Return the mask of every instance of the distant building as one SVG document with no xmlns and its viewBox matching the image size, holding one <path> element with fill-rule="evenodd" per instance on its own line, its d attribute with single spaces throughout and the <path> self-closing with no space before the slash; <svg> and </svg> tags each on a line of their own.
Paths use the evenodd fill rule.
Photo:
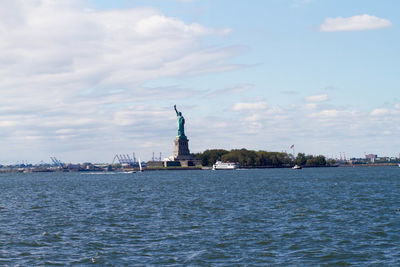
<svg viewBox="0 0 400 267">
<path fill-rule="evenodd" d="M 375 154 L 369 154 L 365 155 L 365 158 L 370 161 L 372 162 L 376 162 L 374 161 L 376 160 L 378 156 Z"/>
</svg>

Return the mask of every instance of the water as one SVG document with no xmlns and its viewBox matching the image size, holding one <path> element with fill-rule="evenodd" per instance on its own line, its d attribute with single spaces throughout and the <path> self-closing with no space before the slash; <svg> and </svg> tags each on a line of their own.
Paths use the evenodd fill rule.
<svg viewBox="0 0 400 267">
<path fill-rule="evenodd" d="M 121 265 L 204 266 L 321 265 L 400 265 L 400 259 L 400 167 L 376 167 L 372 168 L 319 168 L 299 170 L 279 169 L 224 171 L 158 171 L 129 174 L 38 173 L 28 174 L 0 174 L 0 265 Z"/>
</svg>

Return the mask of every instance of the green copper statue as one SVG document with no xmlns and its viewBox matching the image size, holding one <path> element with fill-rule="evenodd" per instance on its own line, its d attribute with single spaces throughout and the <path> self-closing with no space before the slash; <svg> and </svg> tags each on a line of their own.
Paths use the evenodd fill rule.
<svg viewBox="0 0 400 267">
<path fill-rule="evenodd" d="M 181 112 L 178 112 L 177 108 L 176 110 L 176 105 L 174 105 L 174 108 L 176 112 L 177 116 L 178 135 L 177 137 L 182 138 L 186 138 L 184 131 L 184 127 L 185 121 L 184 117 L 183 117 Z"/>
</svg>

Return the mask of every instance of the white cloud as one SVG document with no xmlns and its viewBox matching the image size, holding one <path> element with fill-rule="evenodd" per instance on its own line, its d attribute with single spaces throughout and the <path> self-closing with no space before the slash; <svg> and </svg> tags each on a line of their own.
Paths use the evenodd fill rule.
<svg viewBox="0 0 400 267">
<path fill-rule="evenodd" d="M 322 24 L 320 25 L 319 30 L 323 32 L 349 31 L 371 30 L 384 28 L 392 26 L 392 23 L 387 19 L 374 16 L 366 14 L 362 15 L 359 15 L 346 18 L 341 17 L 333 18 L 326 18 Z"/>
<path fill-rule="evenodd" d="M 239 111 L 254 110 L 261 110 L 266 109 L 267 106 L 265 102 L 261 102 L 249 103 L 241 102 L 235 104 L 232 109 L 235 111 Z"/>
<path fill-rule="evenodd" d="M 333 109 L 327 109 L 314 113 L 309 114 L 309 117 L 314 118 L 319 118 L 323 119 L 330 118 L 343 118 L 350 117 L 354 115 L 354 112 L 349 111 L 345 110 Z"/>
<path fill-rule="evenodd" d="M 5 121 L 0 121 L 0 127 L 10 127 L 18 125 L 18 122 L 16 121 L 9 121 L 3 120 Z"/>
<path fill-rule="evenodd" d="M 250 122 L 254 122 L 258 121 L 264 117 L 260 114 L 252 114 L 249 116 L 244 118 L 244 120 Z"/>
<path fill-rule="evenodd" d="M 309 103 L 305 105 L 304 108 L 309 110 L 316 109 L 317 108 L 317 104 L 315 103 Z"/>
<path fill-rule="evenodd" d="M 65 161 L 93 161 L 112 160 L 115 153 L 148 152 L 147 157 L 141 153 L 142 159 L 149 159 L 152 151 L 168 156 L 173 151 L 173 139 L 176 134 L 176 122 L 173 104 L 203 97 L 206 91 L 187 90 L 179 85 L 153 87 L 145 86 L 149 83 L 171 77 L 186 77 L 199 74 L 237 69 L 237 65 L 230 64 L 230 59 L 242 51 L 239 47 L 206 46 L 202 41 L 204 37 L 211 35 L 223 35 L 229 33 L 231 29 L 215 29 L 169 17 L 154 8 L 136 8 L 125 10 L 106 10 L 102 11 L 90 9 L 79 0 L 3 0 L 0 12 L 0 125 L 1 164 L 26 159 L 35 162 L 53 155 Z M 387 129 L 396 135 L 400 117 L 391 109 L 383 121 L 379 116 L 372 120 L 370 114 L 378 114 L 383 111 L 355 112 L 332 106 L 318 113 L 318 103 L 329 99 L 327 95 L 315 95 L 307 98 L 306 108 L 298 106 L 283 108 L 267 104 L 262 97 L 246 103 L 241 94 L 255 86 L 247 83 L 224 89 L 213 91 L 217 95 L 233 93 L 238 103 L 232 104 L 229 99 L 217 102 L 220 106 L 207 105 L 212 111 L 204 115 L 192 114 L 189 107 L 182 110 L 186 120 L 185 128 L 190 139 L 191 151 L 201 151 L 208 148 L 238 148 L 233 146 L 280 151 L 294 142 L 299 151 L 321 153 L 338 148 L 336 135 L 343 137 L 339 142 L 345 146 L 360 140 L 368 146 L 379 145 L 380 129 Z M 323 147 L 315 145 L 317 140 L 328 144 Z"/>
<path fill-rule="evenodd" d="M 314 95 L 306 97 L 305 100 L 309 102 L 323 102 L 329 100 L 329 96 L 326 94 L 320 94 L 318 95 Z"/>
<path fill-rule="evenodd" d="M 335 109 L 332 109 L 328 110 L 324 110 L 317 113 L 314 113 L 309 116 L 311 117 L 338 117 L 340 115 L 340 111 Z"/>
<path fill-rule="evenodd" d="M 165 16 L 161 14 L 157 14 L 140 20 L 135 26 L 135 31 L 140 35 L 148 37 L 155 37 L 159 38 L 161 37 L 170 38 L 179 35 L 183 34 L 189 36 L 198 36 L 212 34 L 228 34 L 232 31 L 229 29 L 220 30 L 210 29 L 206 28 L 197 23 L 187 24 L 180 20 L 174 18 L 170 18 Z"/>
<path fill-rule="evenodd" d="M 3 0 L 0 12 L 0 107 L 1 146 L 4 152 L 0 161 L 11 160 L 8 155 L 18 154 L 10 151 L 30 151 L 34 146 L 44 154 L 70 151 L 77 156 L 88 157 L 102 154 L 96 152 L 99 146 L 95 144 L 101 143 L 104 150 L 118 150 L 129 142 L 133 147 L 147 138 L 175 126 L 173 108 L 153 108 L 148 100 L 166 102 L 198 94 L 174 87 L 166 88 L 145 88 L 144 83 L 160 78 L 181 77 L 230 70 L 240 68 L 227 61 L 242 51 L 236 47 L 215 47 L 203 45 L 202 38 L 211 35 L 225 35 L 230 33 L 231 29 L 212 29 L 196 23 L 187 23 L 176 18 L 168 17 L 155 8 L 141 8 L 102 10 L 92 9 L 81 0 Z"/>
<path fill-rule="evenodd" d="M 377 108 L 379 109 L 374 109 L 370 114 L 373 116 L 381 116 L 386 115 L 390 113 L 390 110 L 383 108 Z"/>
<path fill-rule="evenodd" d="M 307 109 L 300 105 L 293 105 L 287 108 L 269 105 L 265 107 L 261 105 L 236 105 L 238 111 L 235 118 L 227 117 L 223 113 L 217 114 L 212 118 L 196 119 L 196 128 L 201 129 L 191 139 L 197 152 L 209 148 L 223 148 L 228 149 L 245 147 L 251 149 L 264 149 L 270 151 L 281 151 L 295 142 L 297 148 L 296 151 L 314 154 L 330 155 L 345 151 L 347 156 L 363 156 L 356 153 L 366 151 L 375 151 L 380 154 L 392 155 L 394 145 L 387 143 L 387 137 L 396 140 L 400 118 L 397 110 L 388 108 L 388 112 L 385 116 L 371 117 L 370 113 L 378 113 L 374 111 L 362 111 L 346 107 L 339 107 L 332 104 L 327 108 L 321 110 L 317 108 Z M 204 140 L 208 132 L 213 132 L 212 138 Z M 382 136 L 382 128 L 388 134 Z M 241 104 L 253 104 L 249 102 L 240 102 Z M 217 123 L 219 127 L 215 127 Z"/>
</svg>

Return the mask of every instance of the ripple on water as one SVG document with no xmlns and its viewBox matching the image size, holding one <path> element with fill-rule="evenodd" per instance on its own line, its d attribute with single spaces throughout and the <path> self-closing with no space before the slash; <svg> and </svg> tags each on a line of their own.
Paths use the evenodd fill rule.
<svg viewBox="0 0 400 267">
<path fill-rule="evenodd" d="M 111 175 L 85 175 L 70 173 L 31 174 L 23 175 L 11 174 L 0 179 L 0 241 L 0 265 L 7 265 L 143 265 L 169 266 L 174 265 L 214 266 L 316 265 L 400 265 L 400 253 L 395 245 L 400 238 L 399 202 L 400 194 L 397 168 L 324 168 L 320 169 L 305 169 L 299 172 L 283 169 L 254 170 L 235 172 L 188 171 L 146 172 L 136 175 L 115 174 Z"/>
</svg>

